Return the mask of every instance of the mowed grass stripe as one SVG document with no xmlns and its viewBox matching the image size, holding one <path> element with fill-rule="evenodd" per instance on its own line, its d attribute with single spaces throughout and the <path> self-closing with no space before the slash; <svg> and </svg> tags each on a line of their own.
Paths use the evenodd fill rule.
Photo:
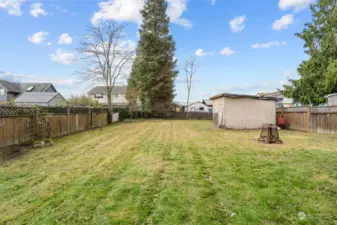
<svg viewBox="0 0 337 225">
<path fill-rule="evenodd" d="M 337 156 L 336 152 L 337 139 L 332 136 L 317 135 L 295 132 L 281 131 L 281 138 L 286 142 L 282 145 L 262 145 L 253 140 L 259 135 L 259 131 L 226 131 L 214 128 L 210 121 L 184 121 L 150 120 L 105 127 L 103 130 L 94 130 L 59 139 L 54 147 L 34 151 L 21 158 L 0 166 L 0 223 L 6 221 L 10 224 L 241 224 L 334 224 L 336 212 L 336 198 Z M 298 212 L 305 212 L 307 216 L 306 221 L 298 221 Z"/>
</svg>

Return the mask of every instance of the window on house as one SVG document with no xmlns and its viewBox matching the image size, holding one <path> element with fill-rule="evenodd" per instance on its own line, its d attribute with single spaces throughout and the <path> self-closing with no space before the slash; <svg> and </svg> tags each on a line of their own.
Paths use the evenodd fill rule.
<svg viewBox="0 0 337 225">
<path fill-rule="evenodd" d="M 97 99 L 99 99 L 103 98 L 103 94 L 96 94 L 93 96 Z"/>
<path fill-rule="evenodd" d="M 0 95 L 5 95 L 5 90 L 1 88 L 0 91 Z"/>
<path fill-rule="evenodd" d="M 199 107 L 199 111 L 204 111 L 204 107 Z"/>
<path fill-rule="evenodd" d="M 115 93 L 117 94 L 114 94 L 113 98 L 114 96 L 114 98 L 118 98 L 118 93 Z"/>
</svg>

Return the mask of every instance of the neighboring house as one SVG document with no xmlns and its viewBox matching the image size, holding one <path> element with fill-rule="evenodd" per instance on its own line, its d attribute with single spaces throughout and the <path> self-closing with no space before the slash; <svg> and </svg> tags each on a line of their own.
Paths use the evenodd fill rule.
<svg viewBox="0 0 337 225">
<path fill-rule="evenodd" d="M 112 91 L 112 105 L 115 107 L 119 108 L 123 108 L 128 106 L 128 102 L 126 98 L 126 93 L 127 87 L 125 86 L 115 86 Z M 89 97 L 90 97 L 96 100 L 101 104 L 104 105 L 108 105 L 108 102 L 106 92 L 106 87 L 104 86 L 96 86 L 95 88 L 91 89 L 88 93 Z"/>
<path fill-rule="evenodd" d="M 208 99 L 205 99 L 201 102 L 204 104 L 208 106 L 209 110 L 209 112 L 213 112 L 213 105 L 212 100 Z"/>
<path fill-rule="evenodd" d="M 52 92 L 56 93 L 57 91 L 53 85 L 54 84 L 48 83 L 19 83 L 11 82 L 3 80 L 0 80 L 0 101 L 8 101 L 12 98 L 16 98 L 18 96 L 22 93 L 27 92 Z"/>
<path fill-rule="evenodd" d="M 220 127 L 231 129 L 256 129 L 260 128 L 264 124 L 276 124 L 276 97 L 263 97 L 248 95 L 231 94 L 227 93 L 223 93 L 210 98 L 213 103 L 214 118 L 214 122 Z"/>
<path fill-rule="evenodd" d="M 210 112 L 209 107 L 203 103 L 199 101 L 192 103 L 187 106 L 187 111 L 190 112 L 202 112 L 206 113 Z"/>
<path fill-rule="evenodd" d="M 44 106 L 59 106 L 64 104 L 65 100 L 62 95 L 56 92 L 25 92 L 20 95 L 14 100 L 16 105 L 29 106 L 33 105 Z"/>
<path fill-rule="evenodd" d="M 337 93 L 332 93 L 334 94 L 327 95 L 326 97 L 328 100 L 328 106 L 337 106 Z"/>
<path fill-rule="evenodd" d="M 273 97 L 277 99 L 277 106 L 280 107 L 293 107 L 302 106 L 299 104 L 295 104 L 292 99 L 284 97 L 281 93 L 282 92 L 276 91 L 278 92 L 266 93 L 257 93 L 257 96 L 262 97 Z"/>
<path fill-rule="evenodd" d="M 175 101 L 172 103 L 172 111 L 177 112 L 185 112 L 186 104 L 184 103 L 179 102 Z"/>
</svg>

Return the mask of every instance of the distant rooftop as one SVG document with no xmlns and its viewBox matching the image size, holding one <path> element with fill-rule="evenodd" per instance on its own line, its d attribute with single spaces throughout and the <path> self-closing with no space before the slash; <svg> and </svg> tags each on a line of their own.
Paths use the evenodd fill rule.
<svg viewBox="0 0 337 225">
<path fill-rule="evenodd" d="M 97 86 L 95 87 L 88 92 L 88 94 L 105 94 L 106 92 L 106 86 Z M 127 89 L 127 87 L 125 86 L 115 86 L 112 91 L 112 94 L 125 94 Z"/>
<path fill-rule="evenodd" d="M 4 80 L 0 80 L 0 85 L 4 87 L 7 91 L 16 93 L 27 92 L 42 92 L 52 85 L 52 83 L 20 83 L 12 82 Z"/>
<path fill-rule="evenodd" d="M 60 94 L 56 92 L 25 92 L 23 93 L 15 99 L 15 102 L 20 103 L 48 103 L 56 96 Z"/>
</svg>

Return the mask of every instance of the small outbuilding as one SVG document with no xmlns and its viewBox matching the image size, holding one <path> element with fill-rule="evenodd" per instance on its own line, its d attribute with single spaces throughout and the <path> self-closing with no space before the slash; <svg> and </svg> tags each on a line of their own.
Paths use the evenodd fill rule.
<svg viewBox="0 0 337 225">
<path fill-rule="evenodd" d="M 332 93 L 334 94 L 327 95 L 326 97 L 328 100 L 328 106 L 337 106 L 337 93 Z"/>
<path fill-rule="evenodd" d="M 224 93 L 211 97 L 210 99 L 213 103 L 213 115 L 214 123 L 218 126 L 223 128 L 234 129 L 259 129 L 264 124 L 276 124 L 276 104 L 277 98 L 273 97 L 262 97 L 251 95 L 245 95 Z"/>
<path fill-rule="evenodd" d="M 16 105 L 29 106 L 31 105 L 36 106 L 59 106 L 65 103 L 65 99 L 64 98 L 60 93 L 54 92 L 25 92 L 20 95 L 14 100 Z"/>
</svg>

